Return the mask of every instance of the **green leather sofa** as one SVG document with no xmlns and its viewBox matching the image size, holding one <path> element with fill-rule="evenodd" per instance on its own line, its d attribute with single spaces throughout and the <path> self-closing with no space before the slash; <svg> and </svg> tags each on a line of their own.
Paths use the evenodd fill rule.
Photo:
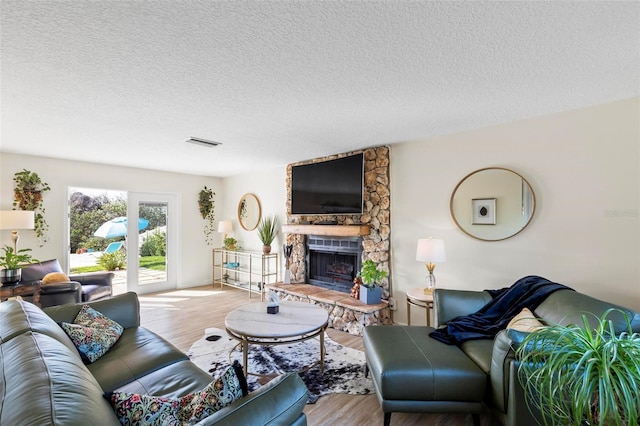
<svg viewBox="0 0 640 426">
<path fill-rule="evenodd" d="M 389 425 L 393 412 L 471 413 L 475 424 L 480 424 L 480 413 L 491 411 L 493 422 L 511 426 L 533 426 L 539 424 L 539 415 L 531 413 L 525 402 L 523 390 L 517 378 L 517 366 L 511 340 L 505 330 L 499 332 L 493 340 L 487 339 L 466 341 L 459 346 L 450 346 L 429 337 L 430 326 L 365 326 L 363 338 L 368 369 L 372 375 L 377 396 L 385 415 L 384 424 Z M 582 324 L 582 315 L 588 311 L 599 317 L 609 308 L 616 307 L 625 311 L 631 320 L 633 331 L 640 332 L 640 313 L 570 290 L 560 290 L 551 294 L 534 310 L 534 314 L 548 323 L 569 324 Z M 492 299 L 488 292 L 480 291 L 467 291 L 436 289 L 434 295 L 437 324 L 443 325 L 453 318 L 474 313 Z M 625 324 L 621 315 L 611 317 L 618 332 L 622 331 Z"/>
<path fill-rule="evenodd" d="M 126 329 L 116 344 L 101 358 L 92 364 L 84 365 L 74 345 L 57 323 L 63 321 L 72 323 L 82 304 L 67 304 L 41 310 L 31 303 L 16 300 L 0 303 L 0 425 L 120 425 L 103 393 L 110 391 L 121 391 L 173 397 L 179 397 L 189 392 L 200 390 L 213 380 L 211 376 L 197 367 L 185 355 L 167 341 L 140 325 L 139 303 L 135 293 L 128 293 L 88 304 L 120 324 Z M 306 425 L 306 417 L 303 412 L 307 399 L 307 389 L 297 374 L 286 374 L 279 377 L 200 422 L 199 425 L 267 425 Z"/>
</svg>

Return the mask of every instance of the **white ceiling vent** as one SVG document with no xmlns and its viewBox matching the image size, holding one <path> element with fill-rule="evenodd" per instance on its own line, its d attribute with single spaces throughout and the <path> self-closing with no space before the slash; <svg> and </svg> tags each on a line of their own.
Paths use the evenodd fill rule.
<svg viewBox="0 0 640 426">
<path fill-rule="evenodd" d="M 189 137 L 191 138 L 185 141 L 185 142 L 199 145 L 211 148 L 217 146 L 222 144 L 219 142 L 204 139 L 195 137 Z"/>
</svg>

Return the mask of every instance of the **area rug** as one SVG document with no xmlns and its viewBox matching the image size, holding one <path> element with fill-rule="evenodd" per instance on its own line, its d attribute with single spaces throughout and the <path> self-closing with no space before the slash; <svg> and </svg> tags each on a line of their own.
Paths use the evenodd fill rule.
<svg viewBox="0 0 640 426">
<path fill-rule="evenodd" d="M 316 365 L 305 371 L 301 371 L 320 359 L 320 346 L 318 337 L 306 341 L 290 344 L 271 346 L 250 345 L 248 368 L 249 372 L 268 376 L 262 377 L 249 374 L 248 380 L 249 391 L 253 391 L 277 375 L 293 371 L 297 371 L 309 390 L 309 403 L 315 403 L 320 396 L 332 393 L 340 393 L 362 395 L 373 392 L 373 384 L 370 378 L 364 378 L 365 357 L 363 352 L 340 345 L 325 335 L 325 359 L 324 372 L 320 372 L 320 366 Z M 235 359 L 242 363 L 242 354 L 237 340 L 230 338 L 226 331 L 214 328 L 207 328 L 203 337 L 194 343 L 187 353 L 190 358 L 197 366 L 215 376 L 226 369 Z"/>
</svg>

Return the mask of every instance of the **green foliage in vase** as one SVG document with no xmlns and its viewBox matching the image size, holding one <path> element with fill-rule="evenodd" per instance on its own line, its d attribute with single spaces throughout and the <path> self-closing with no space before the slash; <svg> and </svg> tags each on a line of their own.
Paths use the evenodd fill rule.
<svg viewBox="0 0 640 426">
<path fill-rule="evenodd" d="M 20 269 L 21 265 L 40 262 L 36 259 L 35 259 L 30 255 L 31 249 L 27 248 L 14 251 L 14 248 L 10 246 L 5 246 L 0 249 L 5 253 L 2 255 L 0 255 L 0 268 L 11 270 Z"/>
<path fill-rule="evenodd" d="M 380 270 L 374 261 L 370 259 L 368 259 L 363 262 L 360 274 L 363 284 L 367 287 L 371 288 L 381 284 L 379 283 L 389 275 L 385 270 Z"/>
<path fill-rule="evenodd" d="M 47 240 L 46 234 L 49 227 L 44 217 L 45 211 L 43 204 L 43 193 L 51 189 L 49 185 L 41 179 L 37 173 L 25 169 L 14 174 L 14 199 L 13 206 L 26 211 L 34 211 L 35 233 L 42 247 Z"/>
<path fill-rule="evenodd" d="M 628 316 L 618 309 L 609 309 L 598 319 L 596 329 L 591 329 L 587 316 L 583 315 L 583 325 L 554 326 L 544 327 L 526 336 L 516 350 L 516 357 L 520 360 L 519 373 L 529 407 L 540 410 L 545 425 L 637 425 L 640 414 L 640 399 L 637 394 L 640 387 L 640 334 L 633 333 Z M 621 314 L 626 322 L 625 331 L 619 334 L 615 333 L 613 321 L 606 318 L 614 312 Z"/>
<path fill-rule="evenodd" d="M 211 188 L 205 186 L 199 193 L 198 202 L 200 214 L 205 221 L 204 229 L 205 239 L 208 245 L 212 245 L 214 240 L 215 226 L 215 202 L 214 198 L 215 194 Z"/>
<path fill-rule="evenodd" d="M 232 237 L 228 237 L 223 239 L 223 249 L 228 250 L 235 251 L 239 249 L 238 245 L 238 241 L 234 238 Z"/>
<path fill-rule="evenodd" d="M 278 220 L 276 216 L 265 216 L 260 222 L 257 229 L 258 235 L 261 242 L 266 246 L 270 245 L 275 239 L 277 235 L 278 229 Z"/>
</svg>

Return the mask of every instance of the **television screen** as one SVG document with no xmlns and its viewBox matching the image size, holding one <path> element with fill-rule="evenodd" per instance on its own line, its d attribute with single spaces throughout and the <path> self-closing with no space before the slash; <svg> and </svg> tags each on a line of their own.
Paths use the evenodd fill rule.
<svg viewBox="0 0 640 426">
<path fill-rule="evenodd" d="M 354 155 L 322 162 L 293 166 L 291 180 L 292 190 L 291 197 L 291 214 L 362 214 L 363 184 L 363 153 Z"/>
</svg>

